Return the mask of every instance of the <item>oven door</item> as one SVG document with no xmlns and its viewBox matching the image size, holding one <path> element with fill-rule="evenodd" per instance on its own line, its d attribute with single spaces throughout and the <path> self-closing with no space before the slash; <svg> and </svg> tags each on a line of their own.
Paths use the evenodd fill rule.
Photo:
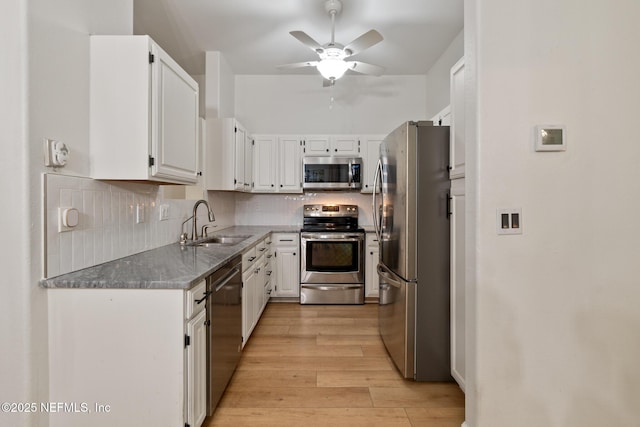
<svg viewBox="0 0 640 427">
<path fill-rule="evenodd" d="M 364 233 L 332 232 L 301 232 L 301 283 L 315 283 L 319 284 L 342 283 L 364 283 L 364 253 L 363 249 L 364 239 Z"/>
</svg>

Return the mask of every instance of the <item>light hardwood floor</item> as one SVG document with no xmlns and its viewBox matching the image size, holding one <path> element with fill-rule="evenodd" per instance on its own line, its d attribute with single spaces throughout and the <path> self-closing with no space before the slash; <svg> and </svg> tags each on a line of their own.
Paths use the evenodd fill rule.
<svg viewBox="0 0 640 427">
<path fill-rule="evenodd" d="M 238 426 L 309 426 L 356 427 L 385 426 L 460 427 L 464 419 L 464 395 L 456 383 L 420 383 L 402 379 L 389 358 L 378 334 L 376 303 L 362 306 L 320 306 L 270 302 L 244 350 L 239 365 L 213 416 L 204 423 L 205 427 Z"/>
</svg>

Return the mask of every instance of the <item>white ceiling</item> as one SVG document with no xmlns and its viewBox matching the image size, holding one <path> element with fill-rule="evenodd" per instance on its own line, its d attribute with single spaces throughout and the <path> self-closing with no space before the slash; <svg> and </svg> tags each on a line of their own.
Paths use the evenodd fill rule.
<svg viewBox="0 0 640 427">
<path fill-rule="evenodd" d="M 148 34 L 158 43 L 191 74 L 204 74 L 205 51 L 221 51 L 235 74 L 312 74 L 318 72 L 313 68 L 279 71 L 277 65 L 318 59 L 316 54 L 288 33 L 293 30 L 302 30 L 323 45 L 330 40 L 331 21 L 324 8 L 324 0 L 134 0 L 134 33 Z M 345 45 L 368 30 L 375 29 L 383 35 L 384 41 L 357 55 L 352 59 L 383 66 L 387 75 L 425 74 L 463 27 L 463 0 L 343 0 L 343 10 L 336 20 L 336 42 Z"/>
</svg>

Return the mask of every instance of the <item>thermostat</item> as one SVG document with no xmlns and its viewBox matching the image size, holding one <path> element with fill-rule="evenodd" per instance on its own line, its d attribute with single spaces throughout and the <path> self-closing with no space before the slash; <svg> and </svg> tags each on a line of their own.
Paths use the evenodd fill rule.
<svg viewBox="0 0 640 427">
<path fill-rule="evenodd" d="M 537 125 L 535 131 L 535 151 L 566 151 L 566 131 L 564 126 L 556 125 Z"/>
</svg>

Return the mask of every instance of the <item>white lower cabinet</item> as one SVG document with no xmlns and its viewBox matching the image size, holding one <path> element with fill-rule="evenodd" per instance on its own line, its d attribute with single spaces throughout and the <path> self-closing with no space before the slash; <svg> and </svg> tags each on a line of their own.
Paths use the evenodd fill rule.
<svg viewBox="0 0 640 427">
<path fill-rule="evenodd" d="M 206 385 L 207 381 L 206 348 L 206 337 L 207 329 L 205 324 L 206 318 L 206 311 L 202 310 L 197 314 L 187 323 L 186 332 L 189 342 L 186 346 L 187 370 L 187 424 L 190 426 L 200 427 L 207 414 L 207 392 Z"/>
<path fill-rule="evenodd" d="M 258 242 L 254 247 L 247 250 L 243 255 L 243 299 L 242 303 L 243 321 L 243 348 L 246 344 L 258 322 L 263 311 L 266 306 L 269 296 L 267 292 L 267 286 L 270 286 L 270 277 L 269 272 L 270 266 L 269 257 L 269 246 L 270 236 Z"/>
<path fill-rule="evenodd" d="M 272 297 L 300 297 L 300 278 L 299 243 L 300 245 L 299 233 L 272 233 L 272 239 L 273 251 L 275 263 L 275 279 L 272 285 L 273 286 Z"/>
<path fill-rule="evenodd" d="M 365 298 L 379 298 L 379 285 L 377 271 L 377 266 L 379 259 L 379 248 L 377 236 L 373 231 L 366 234 L 366 243 L 365 248 L 366 252 L 365 257 Z"/>
<path fill-rule="evenodd" d="M 51 402 L 88 402 L 89 413 L 81 413 L 61 411 L 49 417 L 49 427 L 91 427 L 183 425 L 199 426 L 206 411 L 206 334 L 204 304 L 194 304 L 193 300 L 202 298 L 205 287 L 203 281 L 189 291 L 178 289 L 48 289 L 49 364 L 50 370 L 48 397 Z"/>
<path fill-rule="evenodd" d="M 453 179 L 451 183 L 451 241 L 450 245 L 451 267 L 450 273 L 451 311 L 451 373 L 462 389 L 465 390 L 465 365 L 466 361 L 465 352 L 466 329 L 465 324 L 465 291 L 465 179 Z"/>
</svg>

